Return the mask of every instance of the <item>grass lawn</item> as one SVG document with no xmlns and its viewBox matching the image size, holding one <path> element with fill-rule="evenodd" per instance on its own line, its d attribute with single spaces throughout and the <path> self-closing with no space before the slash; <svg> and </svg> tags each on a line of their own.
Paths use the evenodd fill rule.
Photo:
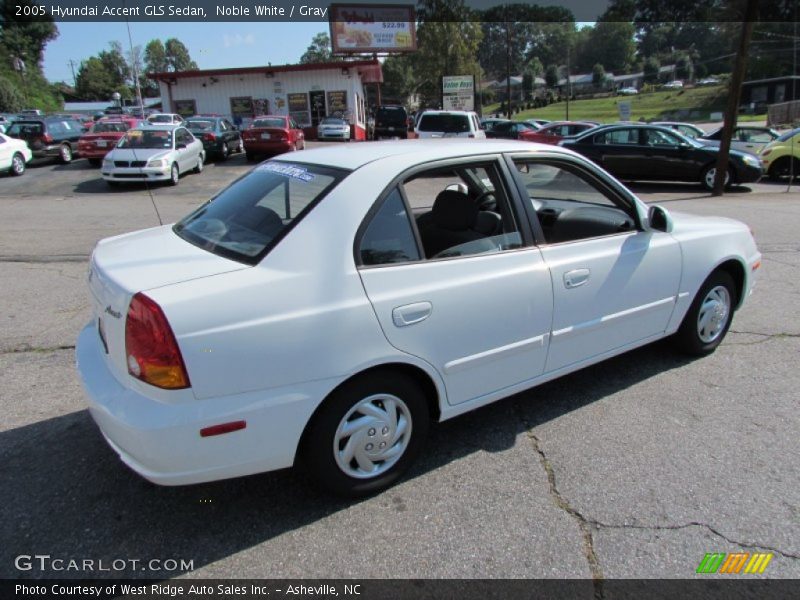
<svg viewBox="0 0 800 600">
<path fill-rule="evenodd" d="M 634 96 L 621 96 L 569 101 L 569 119 L 574 120 L 589 120 L 603 122 L 614 122 L 619 120 L 618 102 L 631 102 L 631 120 L 670 120 L 694 122 L 709 121 L 711 112 L 724 112 L 727 98 L 727 90 L 725 86 L 714 86 L 644 93 Z M 552 120 L 566 120 L 566 102 L 561 101 L 543 108 L 526 110 L 514 115 L 514 120 L 521 120 L 529 118 L 540 118 Z M 499 103 L 484 107 L 483 116 L 495 115 L 498 110 Z M 743 121 L 765 119 L 765 115 L 739 115 L 738 120 Z"/>
</svg>

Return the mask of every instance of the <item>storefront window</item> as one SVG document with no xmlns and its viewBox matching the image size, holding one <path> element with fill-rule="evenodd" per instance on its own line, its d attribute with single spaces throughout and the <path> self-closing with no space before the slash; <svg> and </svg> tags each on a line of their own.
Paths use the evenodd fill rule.
<svg viewBox="0 0 800 600">
<path fill-rule="evenodd" d="M 311 125 L 311 118 L 308 106 L 308 96 L 304 93 L 294 93 L 286 95 L 289 107 L 289 115 L 302 127 Z"/>
</svg>

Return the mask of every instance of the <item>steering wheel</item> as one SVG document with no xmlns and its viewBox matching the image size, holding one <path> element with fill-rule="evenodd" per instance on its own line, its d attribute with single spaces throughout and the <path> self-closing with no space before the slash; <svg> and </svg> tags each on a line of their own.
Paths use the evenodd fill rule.
<svg viewBox="0 0 800 600">
<path fill-rule="evenodd" d="M 474 201 L 479 210 L 490 211 L 496 211 L 497 207 L 497 202 L 493 190 L 487 190 L 476 197 Z"/>
<path fill-rule="evenodd" d="M 215 218 L 209 218 L 205 219 L 194 221 L 185 227 L 194 233 L 199 234 L 213 241 L 218 241 L 224 237 L 228 230 L 227 226 L 222 220 Z"/>
</svg>

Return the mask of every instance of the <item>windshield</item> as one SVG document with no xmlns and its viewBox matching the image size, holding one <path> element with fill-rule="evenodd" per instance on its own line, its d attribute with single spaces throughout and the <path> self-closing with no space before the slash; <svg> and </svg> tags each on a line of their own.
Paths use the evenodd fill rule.
<svg viewBox="0 0 800 600">
<path fill-rule="evenodd" d="M 461 133 L 470 131 L 469 119 L 466 115 L 450 114 L 424 114 L 419 124 L 419 130 L 429 132 Z"/>
<path fill-rule="evenodd" d="M 116 148 L 124 149 L 128 148 L 135 149 L 172 149 L 172 131 L 164 130 L 149 130 L 135 129 L 128 131 L 126 135 L 120 141 Z"/>
<path fill-rule="evenodd" d="M 279 128 L 283 129 L 287 128 L 285 119 L 281 118 L 267 118 L 263 119 L 258 119 L 253 122 L 251 126 L 253 128 Z"/>
<path fill-rule="evenodd" d="M 323 125 L 331 125 L 342 126 L 346 124 L 344 120 L 336 118 L 326 118 L 321 121 L 322 126 Z"/>
<path fill-rule="evenodd" d="M 800 133 L 800 128 L 798 128 L 784 133 L 778 137 L 775 141 L 779 141 L 781 142 L 786 141 L 790 139 L 794 136 Z"/>
<path fill-rule="evenodd" d="M 128 124 L 124 122 L 97 122 L 92 128 L 92 133 L 124 132 L 128 130 L 129 128 Z"/>
<path fill-rule="evenodd" d="M 226 188 L 215 197 L 175 225 L 174 232 L 187 241 L 218 255 L 249 264 L 256 264 L 274 244 L 347 174 L 343 170 L 320 166 L 270 161 L 261 164 Z"/>
<path fill-rule="evenodd" d="M 186 127 L 192 130 L 203 131 L 210 131 L 214 129 L 214 122 L 209 120 L 195 120 L 191 119 L 186 121 Z"/>
<path fill-rule="evenodd" d="M 172 123 L 172 116 L 165 114 L 163 115 L 154 115 L 148 118 L 148 121 L 152 123 Z"/>
</svg>

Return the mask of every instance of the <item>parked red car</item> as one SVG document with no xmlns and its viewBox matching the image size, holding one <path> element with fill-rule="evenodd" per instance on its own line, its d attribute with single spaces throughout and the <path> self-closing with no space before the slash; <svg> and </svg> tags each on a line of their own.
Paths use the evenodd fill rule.
<svg viewBox="0 0 800 600">
<path fill-rule="evenodd" d="M 564 121 L 562 122 L 554 122 L 546 125 L 536 131 L 527 131 L 521 132 L 518 139 L 535 142 L 556 145 L 565 137 L 576 135 L 596 126 L 596 123 L 588 122 L 580 122 Z"/>
<path fill-rule="evenodd" d="M 139 125 L 140 121 L 136 119 L 130 119 L 122 117 L 108 117 L 97 120 L 89 132 L 81 136 L 78 142 L 78 151 L 82 157 L 86 157 L 92 166 L 100 166 L 103 158 L 118 142 L 124 136 L 126 131 Z"/>
<path fill-rule="evenodd" d="M 305 140 L 303 131 L 290 116 L 264 115 L 255 118 L 249 127 L 242 132 L 242 137 L 245 149 L 247 160 L 253 161 L 259 155 L 271 155 L 305 149 Z"/>
</svg>

